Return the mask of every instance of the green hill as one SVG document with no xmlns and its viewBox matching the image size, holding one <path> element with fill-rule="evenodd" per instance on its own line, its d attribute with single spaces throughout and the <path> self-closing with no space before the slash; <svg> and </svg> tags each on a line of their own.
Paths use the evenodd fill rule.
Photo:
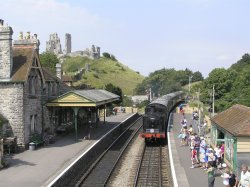
<svg viewBox="0 0 250 187">
<path fill-rule="evenodd" d="M 143 81 L 144 77 L 121 63 L 107 58 L 103 57 L 97 60 L 92 60 L 86 57 L 67 57 L 63 64 L 63 71 L 68 75 L 74 76 L 76 72 L 82 68 L 86 67 L 85 65 L 89 63 L 90 67 L 89 71 L 85 71 L 81 79 L 74 83 L 74 85 L 87 84 L 93 87 L 103 89 L 106 84 L 110 83 L 121 88 L 124 94 L 131 95 L 133 94 L 133 91 L 137 85 Z"/>
</svg>

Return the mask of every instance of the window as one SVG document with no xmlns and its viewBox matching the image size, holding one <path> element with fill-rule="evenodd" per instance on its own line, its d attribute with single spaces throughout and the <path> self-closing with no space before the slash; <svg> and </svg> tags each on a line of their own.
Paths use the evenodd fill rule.
<svg viewBox="0 0 250 187">
<path fill-rule="evenodd" d="M 56 94 L 56 84 L 54 83 L 52 83 L 52 95 L 55 96 Z"/>
<path fill-rule="evenodd" d="M 37 59 L 34 58 L 33 61 L 32 66 L 34 67 L 38 67 Z"/>
<path fill-rule="evenodd" d="M 30 118 L 30 129 L 31 133 L 37 132 L 36 131 L 37 119 L 37 115 L 31 115 Z"/>
<path fill-rule="evenodd" d="M 29 76 L 28 79 L 28 87 L 29 95 L 31 96 L 35 96 L 37 94 L 38 84 L 38 80 L 37 76 Z"/>
</svg>

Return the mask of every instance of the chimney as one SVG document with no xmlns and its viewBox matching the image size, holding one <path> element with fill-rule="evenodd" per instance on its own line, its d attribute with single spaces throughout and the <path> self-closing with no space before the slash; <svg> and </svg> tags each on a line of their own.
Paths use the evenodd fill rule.
<svg viewBox="0 0 250 187">
<path fill-rule="evenodd" d="M 32 47 L 38 51 L 39 52 L 40 41 L 39 40 L 36 33 L 35 35 L 34 33 L 34 36 L 29 35 L 31 34 L 29 31 L 27 32 L 25 37 L 23 36 L 23 32 L 20 32 L 19 34 L 19 38 L 18 40 L 14 40 L 13 45 L 15 47 Z"/>
<path fill-rule="evenodd" d="M 62 65 L 59 63 L 57 63 L 56 66 L 56 75 L 60 80 L 62 77 Z"/>
<path fill-rule="evenodd" d="M 13 31 L 11 27 L 10 26 L 4 25 L 4 20 L 0 19 L 0 81 L 10 81 L 12 70 L 13 63 L 12 48 L 12 39 Z"/>
</svg>

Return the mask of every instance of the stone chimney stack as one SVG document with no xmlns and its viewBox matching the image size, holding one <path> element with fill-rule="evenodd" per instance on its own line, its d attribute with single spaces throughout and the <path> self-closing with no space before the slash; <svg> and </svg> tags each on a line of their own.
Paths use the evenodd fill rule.
<svg viewBox="0 0 250 187">
<path fill-rule="evenodd" d="M 0 19 L 0 81 L 9 81 L 11 77 L 11 73 L 13 64 L 12 47 L 12 39 L 13 31 L 11 27 L 7 25 L 4 25 L 4 20 Z"/>
<path fill-rule="evenodd" d="M 29 30 L 24 37 L 23 34 L 23 32 L 19 32 L 19 36 L 18 40 L 14 40 L 13 45 L 14 48 L 20 47 L 24 48 L 22 47 L 32 47 L 38 51 L 39 52 L 40 41 L 39 40 L 37 37 L 37 34 L 34 34 L 34 36 L 31 36 Z"/>
<path fill-rule="evenodd" d="M 62 65 L 59 63 L 57 63 L 56 66 L 56 75 L 60 80 L 62 77 Z"/>
</svg>

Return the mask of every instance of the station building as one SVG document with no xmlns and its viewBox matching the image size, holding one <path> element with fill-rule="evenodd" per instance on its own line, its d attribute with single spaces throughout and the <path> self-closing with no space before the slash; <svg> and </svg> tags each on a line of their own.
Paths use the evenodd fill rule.
<svg viewBox="0 0 250 187">
<path fill-rule="evenodd" d="M 117 95 L 100 91 L 92 91 L 89 98 L 87 93 L 78 92 L 74 93 L 72 88 L 63 82 L 63 78 L 60 64 L 56 66 L 57 72 L 57 76 L 52 74 L 50 71 L 42 67 L 39 58 L 39 47 L 40 43 L 36 34 L 31 37 L 29 31 L 25 37 L 20 33 L 19 39 L 12 42 L 13 31 L 11 27 L 4 24 L 3 20 L 0 20 L 0 114 L 3 125 L 2 129 L 4 133 L 3 136 L 12 137 L 16 137 L 18 146 L 23 148 L 29 144 L 31 136 L 35 133 L 43 135 L 45 129 L 50 129 L 51 132 L 55 132 L 58 127 L 64 123 L 71 124 L 75 123 L 75 130 L 77 130 L 77 122 L 74 120 L 82 117 L 77 113 L 83 108 L 91 113 L 96 113 L 101 108 L 105 108 L 106 104 L 120 99 Z M 65 99 L 65 95 L 70 101 L 67 106 L 60 104 L 60 108 L 56 103 L 62 101 L 60 96 Z M 77 101 L 79 101 L 79 96 L 82 102 L 86 102 L 89 104 L 76 105 Z M 78 94 L 78 97 L 72 97 L 72 94 Z M 72 80 L 66 80 L 71 84 Z M 49 101 L 54 101 L 48 105 Z"/>
<path fill-rule="evenodd" d="M 250 108 L 242 105 L 237 104 L 218 114 L 211 119 L 212 123 L 211 132 L 211 143 L 213 147 L 219 144 L 224 143 L 225 147 L 224 160 L 230 167 L 232 169 L 236 172 L 240 171 L 241 164 L 243 163 L 250 164 Z"/>
</svg>

